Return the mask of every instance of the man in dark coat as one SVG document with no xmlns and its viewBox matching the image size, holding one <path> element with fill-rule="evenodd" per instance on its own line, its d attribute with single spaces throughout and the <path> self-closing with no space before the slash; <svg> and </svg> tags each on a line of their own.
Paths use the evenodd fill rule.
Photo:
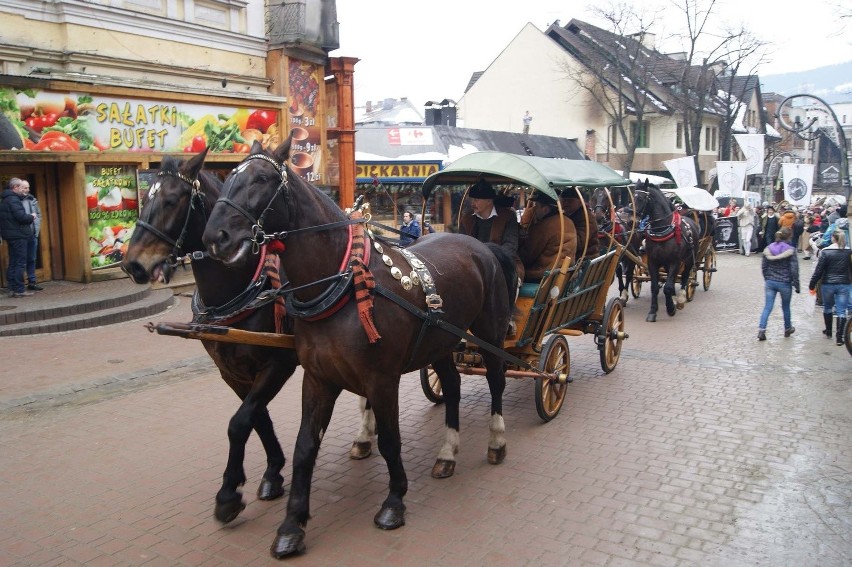
<svg viewBox="0 0 852 567">
<path fill-rule="evenodd" d="M 3 239 L 7 241 L 9 253 L 9 264 L 7 272 L 7 280 L 11 298 L 24 297 L 34 295 L 25 289 L 23 276 L 26 268 L 28 243 L 34 238 L 34 223 L 35 213 L 29 214 L 24 210 L 23 200 L 28 185 L 27 181 L 16 178 L 12 178 L 7 189 L 0 196 L 0 233 Z"/>
<path fill-rule="evenodd" d="M 519 279 L 523 278 L 523 266 L 518 257 L 519 227 L 515 211 L 510 208 L 494 205 L 498 194 L 487 181 L 481 179 L 469 188 L 467 195 L 471 210 L 469 214 L 462 214 L 460 218 L 460 233 L 472 236 L 485 243 L 492 242 L 500 245 L 509 256 L 515 259 Z"/>
<path fill-rule="evenodd" d="M 519 255 L 525 267 L 525 281 L 540 281 L 546 271 L 559 266 L 564 258 L 569 258 L 573 261 L 576 257 L 577 239 L 576 230 L 571 219 L 563 215 L 561 219 L 555 200 L 540 192 L 536 192 L 531 199 L 535 205 L 525 208 L 521 223 L 521 243 L 519 249 Z"/>
</svg>

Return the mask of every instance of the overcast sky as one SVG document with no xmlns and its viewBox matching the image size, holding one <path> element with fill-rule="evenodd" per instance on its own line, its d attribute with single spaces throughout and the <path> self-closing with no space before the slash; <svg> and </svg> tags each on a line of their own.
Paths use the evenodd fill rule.
<svg viewBox="0 0 852 567">
<path fill-rule="evenodd" d="M 585 0 L 432 0 L 425 2 L 402 0 L 337 0 L 337 14 L 340 25 L 340 49 L 330 52 L 331 57 L 352 56 L 360 59 L 355 68 L 355 99 L 358 106 L 369 100 L 407 97 L 420 109 L 427 100 L 460 99 L 472 73 L 485 70 L 529 21 L 542 31 L 558 18 L 563 26 L 573 17 L 604 27 L 604 23 L 594 18 Z M 847 0 L 717 0 L 713 21 L 718 25 L 743 23 L 762 39 L 772 43 L 772 53 L 758 70 L 760 76 L 799 71 L 852 60 L 852 21 L 846 20 L 846 34 L 838 15 L 842 5 L 849 6 Z M 675 6 L 684 0 L 642 0 L 635 5 L 655 5 L 662 8 L 658 39 L 685 29 L 684 17 Z M 678 45 L 670 43 L 660 49 L 665 52 L 680 51 Z"/>
</svg>

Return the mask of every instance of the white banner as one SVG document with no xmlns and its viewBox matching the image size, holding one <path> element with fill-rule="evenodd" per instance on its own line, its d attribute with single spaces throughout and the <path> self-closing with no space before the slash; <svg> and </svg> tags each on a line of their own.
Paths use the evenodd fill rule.
<svg viewBox="0 0 852 567">
<path fill-rule="evenodd" d="M 742 197 L 743 188 L 746 178 L 747 162 L 731 161 L 717 161 L 716 164 L 719 190 L 730 195 L 732 197 Z"/>
<path fill-rule="evenodd" d="M 764 165 L 764 134 L 734 134 L 734 137 L 741 149 L 747 164 L 746 174 L 762 174 Z"/>
<path fill-rule="evenodd" d="M 806 164 L 782 163 L 782 171 L 784 182 L 784 190 L 785 198 L 791 205 L 809 205 L 811 200 L 811 195 L 814 172 L 814 164 Z"/>
<path fill-rule="evenodd" d="M 683 188 L 694 187 L 698 185 L 697 177 L 695 169 L 694 156 L 687 156 L 685 157 L 663 161 L 664 166 L 671 174 L 678 188 Z"/>
</svg>

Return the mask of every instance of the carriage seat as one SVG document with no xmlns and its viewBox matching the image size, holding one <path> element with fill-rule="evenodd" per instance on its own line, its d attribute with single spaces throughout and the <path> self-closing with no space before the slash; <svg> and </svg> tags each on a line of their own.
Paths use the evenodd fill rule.
<svg viewBox="0 0 852 567">
<path fill-rule="evenodd" d="M 519 291 L 519 297 L 535 298 L 535 297 L 540 284 L 538 281 L 534 282 L 528 281 L 524 281 Z"/>
</svg>

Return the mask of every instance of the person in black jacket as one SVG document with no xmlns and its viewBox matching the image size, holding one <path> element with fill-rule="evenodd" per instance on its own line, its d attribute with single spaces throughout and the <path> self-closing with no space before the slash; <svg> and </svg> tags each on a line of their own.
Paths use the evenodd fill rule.
<svg viewBox="0 0 852 567">
<path fill-rule="evenodd" d="M 823 302 L 823 314 L 825 325 L 824 335 L 828 338 L 832 338 L 833 308 L 838 318 L 836 341 L 836 345 L 843 345 L 845 341 L 845 326 L 847 322 L 847 313 L 850 283 L 852 285 L 852 250 L 846 248 L 846 236 L 844 230 L 834 230 L 831 235 L 832 244 L 820 252 L 818 262 L 809 284 L 809 289 L 814 293 L 818 281 L 822 280 L 821 287 Z"/>
<path fill-rule="evenodd" d="M 0 233 L 3 239 L 7 241 L 9 253 L 9 265 L 7 271 L 7 284 L 10 290 L 10 296 L 15 298 L 34 295 L 25 289 L 23 277 L 27 260 L 27 245 L 35 237 L 34 226 L 35 213 L 29 214 L 24 210 L 23 199 L 29 183 L 18 178 L 12 178 L 7 189 L 0 196 Z"/>
<path fill-rule="evenodd" d="M 760 318 L 758 340 L 762 341 L 766 340 L 765 332 L 770 314 L 773 308 L 776 295 L 781 294 L 785 332 L 784 337 L 790 337 L 796 329 L 792 326 L 790 304 L 793 290 L 799 293 L 800 289 L 798 260 L 795 249 L 790 243 L 792 232 L 789 228 L 785 227 L 776 232 L 775 242 L 766 247 L 762 261 L 762 271 L 765 282 L 765 305 Z"/>
</svg>

